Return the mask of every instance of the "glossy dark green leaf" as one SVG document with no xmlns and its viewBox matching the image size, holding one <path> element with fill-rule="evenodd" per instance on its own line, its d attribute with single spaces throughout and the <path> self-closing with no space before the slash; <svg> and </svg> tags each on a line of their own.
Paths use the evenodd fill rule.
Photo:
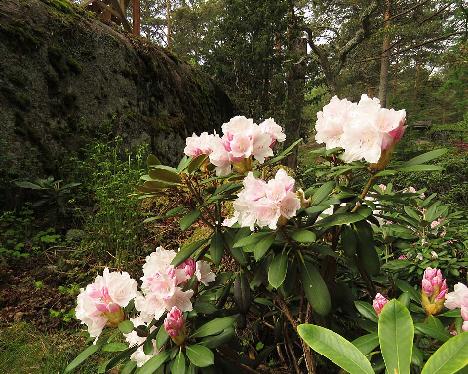
<svg viewBox="0 0 468 374">
<path fill-rule="evenodd" d="M 167 341 L 169 337 L 163 325 L 161 325 L 158 330 L 156 337 L 156 346 L 158 349 L 162 348 Z"/>
<path fill-rule="evenodd" d="M 305 294 L 314 311 L 320 315 L 325 316 L 331 311 L 331 300 L 328 288 L 320 273 L 312 263 L 307 261 L 301 265 L 300 270 L 302 282 Z"/>
<path fill-rule="evenodd" d="M 419 291 L 415 289 L 412 285 L 407 282 L 403 280 L 396 280 L 395 283 L 400 290 L 408 293 L 411 299 L 419 303 L 421 302 L 421 296 Z"/>
<path fill-rule="evenodd" d="M 174 360 L 173 360 L 171 373 L 174 374 L 186 374 L 186 363 L 185 356 L 182 350 L 183 349 L 180 349 L 177 355 Z"/>
<path fill-rule="evenodd" d="M 124 343 L 120 342 L 111 342 L 113 343 L 109 343 L 103 346 L 102 351 L 105 352 L 120 352 L 126 350 L 128 347 L 128 345 Z"/>
<path fill-rule="evenodd" d="M 194 223 L 197 221 L 201 213 L 199 209 L 195 209 L 187 214 L 183 217 L 181 219 L 179 225 L 180 223 L 180 229 L 183 231 L 187 229 Z"/>
<path fill-rule="evenodd" d="M 191 345 L 186 347 L 186 354 L 189 359 L 195 366 L 200 367 L 206 367 L 212 365 L 214 362 L 214 355 L 212 351 L 208 348 L 204 346 L 199 344 L 194 344 L 196 345 Z"/>
<path fill-rule="evenodd" d="M 283 283 L 286 277 L 288 266 L 288 257 L 286 253 L 282 251 L 282 253 L 275 255 L 273 259 L 270 264 L 268 271 L 268 280 L 271 285 L 276 289 L 280 287 Z"/>
<path fill-rule="evenodd" d="M 176 255 L 171 264 L 175 267 L 176 267 L 186 260 L 188 258 L 193 255 L 193 253 L 205 244 L 206 244 L 207 240 L 208 239 L 202 239 L 182 246 L 178 253 Z"/>
<path fill-rule="evenodd" d="M 255 260 L 258 261 L 264 256 L 274 242 L 275 238 L 275 233 L 273 233 L 269 235 L 264 237 L 259 241 L 255 244 L 253 251 Z"/>
<path fill-rule="evenodd" d="M 429 358 L 422 370 L 421 374 L 453 374 L 468 366 L 468 332 L 464 332 L 451 338 L 445 343 L 431 356 Z"/>
<path fill-rule="evenodd" d="M 445 327 L 439 319 L 433 316 L 428 316 L 425 321 L 421 323 L 417 323 L 414 325 L 416 333 L 428 336 L 438 340 L 442 342 L 446 342 L 451 336 L 449 332 L 447 331 Z"/>
<path fill-rule="evenodd" d="M 344 370 L 353 374 L 375 374 L 369 361 L 361 351 L 350 342 L 341 336 L 334 332 L 321 326 L 303 324 L 298 326 L 298 332 L 300 336 L 312 349 L 320 354 L 325 356 Z"/>
<path fill-rule="evenodd" d="M 101 345 L 97 344 L 96 345 L 92 345 L 88 347 L 83 351 L 73 360 L 67 366 L 64 371 L 64 373 L 69 373 L 73 371 L 91 356 L 100 350 L 101 346 Z"/>
<path fill-rule="evenodd" d="M 316 190 L 313 194 L 311 198 L 311 203 L 314 205 L 318 205 L 328 197 L 335 187 L 335 181 L 330 181 L 325 183 Z"/>
<path fill-rule="evenodd" d="M 271 232 L 256 232 L 258 233 L 253 233 L 247 236 L 242 236 L 234 243 L 233 247 L 236 248 L 249 246 L 253 246 L 265 237 L 271 235 Z M 241 232 L 244 233 L 245 231 Z"/>
<path fill-rule="evenodd" d="M 149 154 L 147 158 L 147 167 L 158 166 L 156 165 L 161 165 L 161 163 L 159 159 L 153 154 Z"/>
<path fill-rule="evenodd" d="M 364 335 L 352 341 L 353 345 L 354 345 L 365 355 L 367 355 L 374 351 L 379 345 L 379 339 L 377 333 L 369 333 L 371 334 Z"/>
<path fill-rule="evenodd" d="M 351 227 L 345 225 L 342 227 L 341 236 L 341 242 L 344 252 L 347 257 L 352 257 L 356 254 L 357 246 L 357 240 L 356 235 L 354 231 Z"/>
<path fill-rule="evenodd" d="M 138 374 L 152 374 L 168 360 L 170 356 L 170 352 L 168 351 L 163 351 L 155 355 L 151 358 L 139 369 Z"/>
<path fill-rule="evenodd" d="M 354 303 L 357 309 L 362 316 L 372 321 L 377 322 L 377 317 L 376 313 L 371 304 L 363 301 L 355 301 Z"/>
<path fill-rule="evenodd" d="M 427 152 L 417 156 L 404 163 L 403 166 L 406 166 L 419 165 L 440 157 L 448 152 L 448 149 L 444 148 L 440 149 L 438 149 Z"/>
<path fill-rule="evenodd" d="M 211 258 L 213 262 L 215 265 L 219 265 L 224 254 L 224 242 L 223 238 L 222 233 L 217 230 L 216 230 L 211 240 L 210 248 L 210 252 Z"/>
<path fill-rule="evenodd" d="M 414 330 L 412 319 L 408 309 L 401 304 L 398 300 L 393 299 L 388 302 L 381 311 L 378 321 L 378 332 L 381 351 L 385 362 L 386 368 L 389 373 L 409 374 L 412 354 Z"/>
<path fill-rule="evenodd" d="M 314 232 L 304 229 L 297 229 L 299 230 L 295 230 L 291 235 L 291 238 L 296 241 L 302 243 L 311 243 L 316 241 L 316 235 Z"/>
<path fill-rule="evenodd" d="M 129 320 L 125 320 L 121 322 L 120 322 L 118 326 L 119 330 L 124 334 L 127 334 L 133 331 L 134 327 L 134 324 Z"/>
<path fill-rule="evenodd" d="M 206 323 L 197 329 L 191 336 L 193 338 L 199 338 L 217 334 L 229 327 L 232 327 L 237 317 L 222 317 L 220 318 L 216 318 Z"/>
<path fill-rule="evenodd" d="M 203 338 L 199 343 L 211 349 L 217 348 L 218 347 L 229 342 L 234 338 L 235 334 L 235 329 L 231 327 L 228 327 L 220 333 L 220 334 Z"/>
</svg>

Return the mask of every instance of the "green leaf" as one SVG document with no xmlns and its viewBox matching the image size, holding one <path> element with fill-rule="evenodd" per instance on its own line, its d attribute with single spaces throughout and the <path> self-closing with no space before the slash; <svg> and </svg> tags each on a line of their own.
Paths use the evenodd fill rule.
<svg viewBox="0 0 468 374">
<path fill-rule="evenodd" d="M 378 333 L 381 350 L 386 366 L 388 373 L 409 374 L 411 361 L 413 344 L 414 328 L 410 313 L 407 308 L 402 305 L 398 300 L 393 299 L 388 302 L 381 311 L 378 321 Z"/>
<path fill-rule="evenodd" d="M 305 294 L 314 311 L 323 316 L 327 315 L 331 309 L 331 300 L 328 288 L 325 282 L 319 272 L 314 265 L 307 261 L 300 267 L 300 270 L 302 282 Z"/>
<path fill-rule="evenodd" d="M 44 189 L 44 188 L 37 184 L 26 181 L 16 181 L 15 183 L 18 187 L 22 188 L 38 190 L 40 189 Z"/>
<path fill-rule="evenodd" d="M 198 170 L 203 163 L 208 159 L 208 155 L 201 155 L 197 157 L 192 159 L 191 159 L 187 167 L 187 171 L 190 173 L 192 173 Z"/>
<path fill-rule="evenodd" d="M 447 153 L 449 149 L 443 148 L 439 149 L 433 150 L 417 156 L 404 163 L 403 166 L 408 166 L 424 164 L 425 163 L 441 156 Z"/>
<path fill-rule="evenodd" d="M 200 343 L 201 344 L 209 348 L 213 349 L 219 346 L 227 343 L 232 340 L 235 335 L 235 329 L 231 327 L 228 327 L 219 334 L 217 335 L 207 337 L 202 339 Z"/>
<path fill-rule="evenodd" d="M 286 253 L 282 252 L 281 254 L 276 255 L 270 264 L 268 272 L 268 280 L 271 285 L 276 289 L 280 287 L 283 283 L 286 277 L 288 266 L 288 257 Z"/>
<path fill-rule="evenodd" d="M 121 322 L 118 325 L 119 330 L 124 334 L 127 334 L 133 331 L 134 327 L 134 324 L 129 320 L 125 320 Z"/>
<path fill-rule="evenodd" d="M 181 183 L 181 179 L 176 169 L 173 168 L 168 166 L 162 165 L 157 165 L 149 169 L 148 173 L 151 178 L 155 180 L 170 183 Z"/>
<path fill-rule="evenodd" d="M 463 332 L 451 338 L 438 349 L 428 360 L 423 368 L 421 374 L 452 374 L 468 366 L 468 332 Z"/>
<path fill-rule="evenodd" d="M 193 338 L 197 337 L 199 338 L 217 334 L 221 332 L 225 329 L 232 326 L 237 318 L 234 317 L 224 317 L 220 318 L 216 318 L 206 323 L 197 329 L 191 336 Z"/>
<path fill-rule="evenodd" d="M 413 218 L 419 222 L 421 219 L 422 218 L 420 214 L 415 210 L 412 207 L 408 206 L 404 206 L 404 209 L 407 214 L 412 218 Z"/>
<path fill-rule="evenodd" d="M 369 333 L 371 334 L 364 335 L 358 338 L 351 342 L 365 355 L 367 355 L 372 352 L 375 348 L 379 346 L 379 341 L 377 333 Z"/>
<path fill-rule="evenodd" d="M 159 349 L 163 347 L 163 346 L 167 341 L 169 337 L 164 327 L 164 325 L 160 325 L 159 329 L 156 336 L 156 347 Z"/>
<path fill-rule="evenodd" d="M 373 211 L 369 208 L 365 207 L 361 207 L 359 210 L 354 213 L 347 213 L 349 212 L 341 213 L 336 213 L 324 218 L 314 224 L 318 226 L 329 227 L 346 224 L 354 223 L 360 221 L 362 221 L 369 216 Z"/>
<path fill-rule="evenodd" d="M 163 363 L 167 361 L 167 360 L 170 356 L 170 352 L 168 351 L 162 351 L 148 360 L 143 366 L 139 369 L 138 374 L 153 374 Z"/>
<path fill-rule="evenodd" d="M 100 344 L 96 344 L 90 346 L 83 351 L 73 360 L 67 366 L 64 371 L 64 373 L 70 373 L 91 356 L 100 350 L 101 346 Z"/>
<path fill-rule="evenodd" d="M 400 172 L 413 172 L 432 171 L 440 171 L 444 168 L 438 165 L 412 165 L 414 166 L 401 167 L 397 169 Z"/>
<path fill-rule="evenodd" d="M 446 330 L 444 326 L 440 320 L 433 316 L 428 316 L 424 323 L 416 323 L 414 326 L 417 333 L 423 334 L 429 336 L 442 342 L 446 342 L 451 337 L 450 333 Z"/>
<path fill-rule="evenodd" d="M 424 355 L 414 343 L 413 346 L 411 362 L 412 364 L 417 366 L 420 367 L 423 365 Z"/>
<path fill-rule="evenodd" d="M 105 352 L 120 352 L 125 350 L 128 348 L 127 344 L 120 342 L 113 342 L 103 346 L 102 351 Z"/>
<path fill-rule="evenodd" d="M 133 372 L 137 365 L 135 361 L 128 361 L 122 369 L 120 373 L 121 374 L 129 374 L 133 373 Z"/>
<path fill-rule="evenodd" d="M 211 258 L 213 262 L 215 265 L 219 265 L 224 254 L 224 242 L 222 234 L 220 231 L 216 230 L 211 240 L 210 248 L 210 252 Z"/>
<path fill-rule="evenodd" d="M 356 235 L 354 231 L 351 227 L 344 225 L 341 232 L 341 243 L 346 256 L 348 257 L 352 257 L 356 254 L 357 244 L 357 240 Z"/>
<path fill-rule="evenodd" d="M 148 168 L 154 166 L 161 165 L 161 163 L 159 159 L 153 154 L 149 154 L 147 158 L 147 166 Z"/>
<path fill-rule="evenodd" d="M 268 160 L 265 164 L 265 165 L 272 164 L 281 160 L 288 156 L 289 154 L 298 144 L 302 142 L 302 138 L 300 139 L 299 139 L 293 143 L 288 147 L 280 153 L 280 154 L 273 158 Z"/>
<path fill-rule="evenodd" d="M 298 229 L 291 234 L 292 239 L 298 242 L 303 243 L 311 243 L 316 241 L 316 235 L 314 232 L 304 229 Z"/>
<path fill-rule="evenodd" d="M 171 373 L 174 374 L 185 374 L 186 365 L 185 356 L 181 348 L 180 348 L 179 352 L 176 357 L 173 361 Z"/>
<path fill-rule="evenodd" d="M 271 232 L 257 232 L 244 237 L 242 237 L 234 243 L 233 247 L 236 248 L 249 246 L 253 246 L 266 236 L 271 235 Z"/>
<path fill-rule="evenodd" d="M 204 346 L 199 344 L 194 344 L 196 345 L 186 346 L 186 352 L 187 356 L 194 365 L 198 367 L 206 367 L 212 365 L 214 362 L 214 355 L 212 351 L 208 348 Z"/>
<path fill-rule="evenodd" d="M 452 318 L 456 318 L 460 317 L 460 309 L 456 308 L 458 309 L 451 310 L 441 314 L 439 316 L 447 317 Z"/>
<path fill-rule="evenodd" d="M 357 309 L 362 316 L 372 321 L 377 322 L 377 316 L 375 310 L 374 310 L 372 305 L 366 302 L 362 301 L 355 301 L 354 303 Z"/>
<path fill-rule="evenodd" d="M 395 283 L 400 290 L 404 292 L 408 292 L 411 299 L 416 302 L 419 303 L 421 302 L 421 297 L 420 292 L 415 289 L 412 285 L 407 282 L 403 280 L 396 280 Z"/>
<path fill-rule="evenodd" d="M 318 205 L 328 197 L 335 187 L 335 181 L 330 181 L 325 183 L 316 190 L 312 196 L 311 201 L 313 205 Z"/>
<path fill-rule="evenodd" d="M 373 231 L 369 223 L 365 221 L 357 222 L 354 225 L 356 229 L 358 247 L 357 245 L 357 260 L 360 264 L 366 271 L 369 275 L 377 275 L 380 271 L 380 260 L 375 248 L 375 245 L 373 237 Z"/>
<path fill-rule="evenodd" d="M 261 239 L 255 246 L 253 250 L 255 260 L 258 261 L 262 258 L 274 242 L 276 234 L 274 233 L 273 233 Z"/>
<path fill-rule="evenodd" d="M 346 371 L 353 374 L 375 374 L 369 361 L 359 349 L 346 339 L 332 331 L 323 327 L 314 325 L 300 324 L 297 329 L 299 335 L 312 349 L 320 354 L 325 356 L 337 365 Z"/>
<path fill-rule="evenodd" d="M 207 239 L 203 239 L 185 245 L 181 247 L 181 248 L 174 258 L 171 264 L 175 267 L 176 267 L 186 260 L 188 258 L 198 249 L 207 242 Z"/>
<path fill-rule="evenodd" d="M 195 209 L 187 214 L 183 217 L 181 219 L 179 225 L 180 223 L 180 229 L 183 231 L 189 228 L 192 224 L 196 222 L 199 217 L 201 213 L 199 209 Z"/>
</svg>

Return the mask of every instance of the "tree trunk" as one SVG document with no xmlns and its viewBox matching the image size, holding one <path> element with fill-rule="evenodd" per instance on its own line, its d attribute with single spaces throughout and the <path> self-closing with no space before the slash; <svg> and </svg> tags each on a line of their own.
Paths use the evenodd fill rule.
<svg viewBox="0 0 468 374">
<path fill-rule="evenodd" d="M 167 48 L 170 49 L 172 45 L 172 33 L 171 14 L 171 2 L 170 0 L 166 0 L 166 17 L 167 37 Z"/>
<path fill-rule="evenodd" d="M 301 137 L 301 131 L 303 126 L 302 113 L 304 105 L 305 79 L 305 72 L 304 61 L 307 54 L 307 39 L 303 38 L 297 24 L 297 19 L 294 9 L 294 1 L 289 1 L 290 9 L 288 32 L 288 48 L 292 61 L 286 80 L 287 88 L 286 99 L 285 122 L 285 128 L 286 140 L 284 146 L 285 148 Z M 285 160 L 285 164 L 291 168 L 297 167 L 297 146 L 292 154 Z"/>
<path fill-rule="evenodd" d="M 381 67 L 380 70 L 379 95 L 379 97 L 382 107 L 386 108 L 387 104 L 388 77 L 388 72 L 389 68 L 391 51 L 390 44 L 390 37 L 389 33 L 391 12 L 391 0 L 386 0 L 385 2 L 386 6 L 384 14 L 384 37 L 382 45 Z"/>
</svg>

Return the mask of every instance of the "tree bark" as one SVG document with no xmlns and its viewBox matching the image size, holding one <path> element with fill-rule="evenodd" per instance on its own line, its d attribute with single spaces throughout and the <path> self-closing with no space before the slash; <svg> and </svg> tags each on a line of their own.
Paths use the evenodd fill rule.
<svg viewBox="0 0 468 374">
<path fill-rule="evenodd" d="M 307 55 L 307 40 L 301 36 L 300 29 L 299 31 L 293 3 L 291 0 L 290 5 L 290 23 L 288 29 L 289 39 L 288 44 L 288 48 L 292 57 L 293 62 L 291 64 L 290 69 L 287 75 L 287 84 L 285 124 L 286 141 L 284 145 L 286 147 L 301 137 L 303 125 L 302 113 L 304 105 L 305 83 L 305 76 L 304 59 Z M 286 160 L 286 165 L 291 168 L 296 168 L 297 164 L 297 147 Z"/>
<path fill-rule="evenodd" d="M 391 0 L 386 0 L 385 3 L 386 7 L 384 13 L 384 37 L 382 45 L 382 51 L 380 72 L 379 89 L 379 97 L 381 104 L 381 106 L 385 108 L 387 105 L 388 77 L 388 74 L 390 62 L 391 50 L 390 46 L 391 38 L 389 34 L 391 13 Z"/>
<path fill-rule="evenodd" d="M 171 2 L 170 0 L 166 0 L 166 17 L 167 37 L 167 47 L 168 49 L 171 48 L 172 44 L 172 33 L 171 14 Z"/>
</svg>

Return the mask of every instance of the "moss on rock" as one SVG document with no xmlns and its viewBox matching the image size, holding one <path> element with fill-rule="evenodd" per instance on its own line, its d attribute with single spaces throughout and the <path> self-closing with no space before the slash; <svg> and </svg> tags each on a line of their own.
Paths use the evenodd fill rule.
<svg viewBox="0 0 468 374">
<path fill-rule="evenodd" d="M 120 33 L 73 4 L 68 0 L 2 0 L 0 4 L 0 134 L 5 144 L 0 162 L 0 198 L 4 198 L 14 179 L 42 177 L 48 174 L 66 178 L 61 172 L 61 163 L 64 157 L 79 153 L 80 148 L 91 140 L 120 134 L 129 146 L 148 138 L 152 150 L 165 162 L 174 164 L 181 154 L 185 137 L 191 134 L 219 127 L 234 112 L 230 100 L 212 80 L 171 53 L 141 38 Z"/>
</svg>

